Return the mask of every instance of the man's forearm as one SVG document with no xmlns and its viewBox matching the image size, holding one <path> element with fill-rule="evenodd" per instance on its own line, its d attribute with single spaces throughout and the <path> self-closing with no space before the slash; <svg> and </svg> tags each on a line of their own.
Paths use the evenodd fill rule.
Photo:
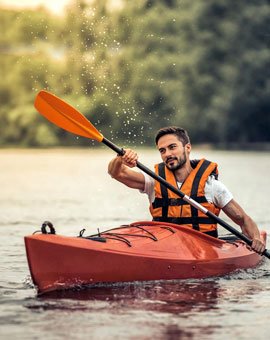
<svg viewBox="0 0 270 340">
<path fill-rule="evenodd" d="M 247 215 L 246 215 L 244 219 L 244 223 L 242 224 L 241 228 L 244 234 L 245 234 L 248 236 L 252 239 L 255 237 L 258 238 L 260 238 L 260 233 L 256 223 L 254 222 L 252 218 Z"/>
<path fill-rule="evenodd" d="M 111 176 L 113 178 L 117 178 L 121 175 L 122 169 L 123 166 L 121 157 L 118 157 L 118 156 L 111 160 L 108 166 L 108 172 Z"/>
</svg>

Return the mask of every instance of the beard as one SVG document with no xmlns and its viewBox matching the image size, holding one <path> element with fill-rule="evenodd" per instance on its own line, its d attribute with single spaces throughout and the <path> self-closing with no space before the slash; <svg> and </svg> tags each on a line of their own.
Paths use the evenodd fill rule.
<svg viewBox="0 0 270 340">
<path fill-rule="evenodd" d="M 175 171 L 182 168 L 186 163 L 187 159 L 186 153 L 184 151 L 182 155 L 182 156 L 178 157 L 180 158 L 174 157 L 168 157 L 166 160 L 165 164 L 168 169 L 172 171 Z M 176 160 L 177 162 L 173 164 L 169 164 L 170 160 L 171 162 L 172 160 Z"/>
</svg>

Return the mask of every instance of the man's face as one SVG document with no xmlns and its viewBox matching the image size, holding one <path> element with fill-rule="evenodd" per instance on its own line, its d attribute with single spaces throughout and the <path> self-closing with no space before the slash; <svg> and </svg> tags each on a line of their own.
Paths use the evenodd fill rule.
<svg viewBox="0 0 270 340">
<path fill-rule="evenodd" d="M 169 170 L 174 171 L 179 169 L 183 167 L 188 159 L 191 148 L 191 144 L 185 144 L 187 145 L 183 146 L 182 142 L 178 139 L 176 135 L 172 134 L 168 134 L 163 136 L 158 140 L 158 142 L 157 146 L 161 156 L 161 157 L 163 161 Z"/>
</svg>

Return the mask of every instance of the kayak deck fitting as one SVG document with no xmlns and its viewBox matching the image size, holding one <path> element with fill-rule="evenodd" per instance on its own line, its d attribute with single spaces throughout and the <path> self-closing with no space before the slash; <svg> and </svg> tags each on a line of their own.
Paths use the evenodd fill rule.
<svg viewBox="0 0 270 340">
<path fill-rule="evenodd" d="M 169 223 L 149 221 L 145 222 L 137 222 L 111 229 L 88 236 L 84 236 L 85 228 L 81 231 L 78 237 L 71 237 L 56 235 L 52 225 L 47 222 L 51 232 L 46 231 L 46 224 L 42 228 L 42 233 L 24 237 L 28 262 L 33 282 L 37 288 L 38 294 L 61 289 L 67 289 L 77 286 L 105 283 L 163 280 L 188 279 L 194 278 L 198 279 L 228 274 L 236 270 L 256 267 L 263 258 L 258 254 L 248 249 L 245 243 L 240 240 L 231 241 L 214 238 L 187 227 Z M 261 234 L 266 243 L 266 234 L 263 230 Z"/>
</svg>

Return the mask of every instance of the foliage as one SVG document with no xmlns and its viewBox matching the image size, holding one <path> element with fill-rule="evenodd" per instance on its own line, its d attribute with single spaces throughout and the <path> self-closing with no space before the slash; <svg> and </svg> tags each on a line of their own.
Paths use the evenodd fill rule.
<svg viewBox="0 0 270 340">
<path fill-rule="evenodd" d="M 0 83 L 0 145 L 42 146 L 65 145 L 74 145 L 74 137 L 53 126 L 36 113 L 33 104 L 36 93 L 42 89 L 47 89 L 75 106 L 93 122 L 104 135 L 111 139 L 116 139 L 126 144 L 152 144 L 155 131 L 165 125 L 180 125 L 189 130 L 193 142 L 222 144 L 237 143 L 270 142 L 270 95 L 269 75 L 270 65 L 270 35 L 268 22 L 270 7 L 267 0 L 221 0 L 217 1 L 161 0 L 122 0 L 120 7 L 112 7 L 110 0 L 74 0 L 63 17 L 56 17 L 41 8 L 37 11 L 0 10 L 1 33 L 0 40 L 0 66 L 3 71 Z M 82 138 L 76 140 L 75 145 L 88 145 L 89 141 Z"/>
</svg>

